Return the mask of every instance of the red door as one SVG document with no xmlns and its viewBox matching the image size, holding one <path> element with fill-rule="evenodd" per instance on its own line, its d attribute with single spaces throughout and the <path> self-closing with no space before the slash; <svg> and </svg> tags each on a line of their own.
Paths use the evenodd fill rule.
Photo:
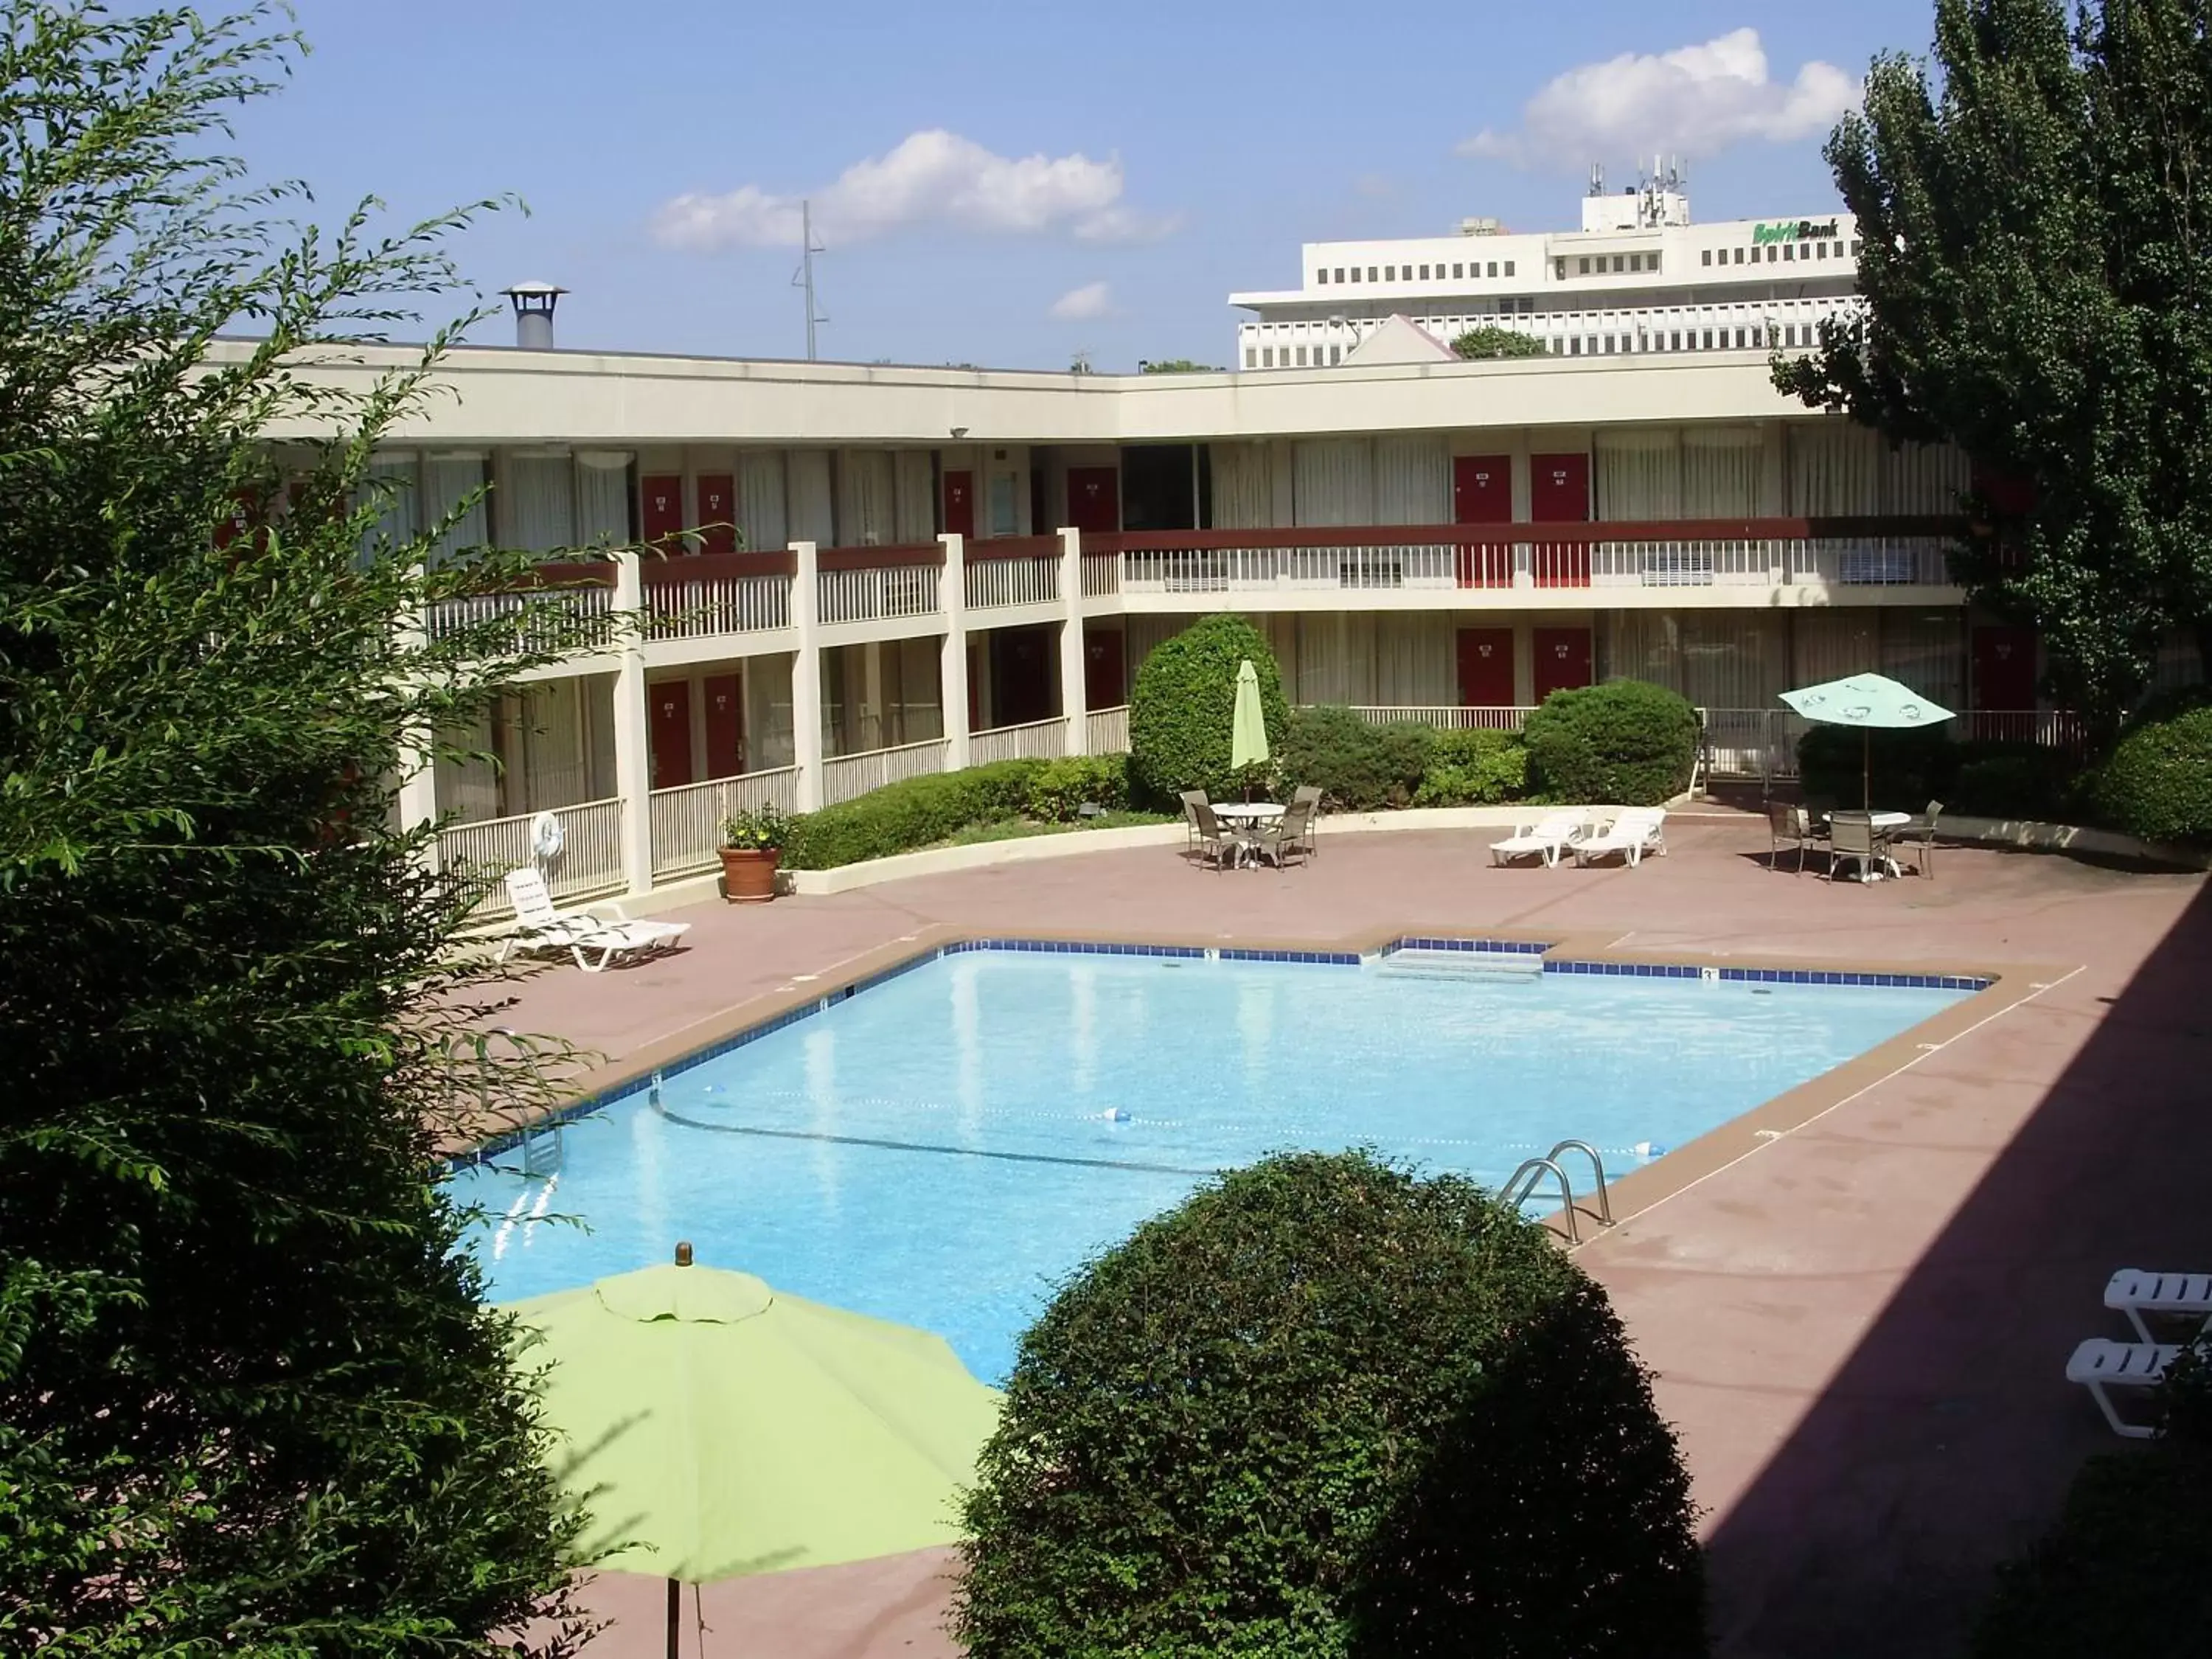
<svg viewBox="0 0 2212 1659">
<path fill-rule="evenodd" d="M 1124 637 L 1121 629 L 1087 624 L 1085 630 L 1085 708 L 1092 711 L 1121 706 L 1127 700 L 1124 664 Z"/>
<path fill-rule="evenodd" d="M 1513 629 L 1507 628 L 1462 628 L 1457 633 L 1458 688 L 1462 706 L 1477 708 L 1504 708 L 1514 705 L 1515 657 Z"/>
<path fill-rule="evenodd" d="M 1540 524 L 1586 523 L 1590 518 L 1589 467 L 1587 453 L 1533 455 L 1530 459 L 1530 497 L 1532 521 Z M 1589 580 L 1589 550 L 1587 544 L 1539 546 L 1534 551 L 1536 586 L 1588 586 Z"/>
<path fill-rule="evenodd" d="M 647 688 L 651 788 L 665 788 L 693 782 L 690 682 L 679 680 L 652 684 Z"/>
<path fill-rule="evenodd" d="M 943 475 L 944 529 L 945 533 L 955 533 L 973 540 L 975 525 L 973 473 L 968 471 L 951 471 Z"/>
<path fill-rule="evenodd" d="M 1582 688 L 1592 683 L 1592 635 L 1588 628 L 1540 628 L 1534 630 L 1533 643 L 1534 658 L 1533 690 L 1535 701 L 1540 704 L 1553 690 Z"/>
<path fill-rule="evenodd" d="M 732 474 L 704 474 L 696 478 L 701 538 L 697 550 L 708 554 L 730 553 L 736 551 L 736 496 Z"/>
<path fill-rule="evenodd" d="M 702 682 L 704 731 L 706 754 L 706 777 L 712 779 L 738 775 L 744 770 L 741 676 L 735 672 L 707 677 Z"/>
<path fill-rule="evenodd" d="M 1114 533 L 1121 529 L 1117 468 L 1109 467 L 1070 467 L 1066 475 L 1068 524 L 1079 531 L 1092 533 Z"/>
<path fill-rule="evenodd" d="M 1972 629 L 1972 704 L 1977 714 L 1975 736 L 1993 738 L 2024 735 L 1999 729 L 2007 726 L 2021 726 L 2024 722 L 1992 720 L 1991 716 L 2008 713 L 2017 714 L 2036 709 L 2036 639 L 2033 629 L 2008 626 L 1978 626 Z"/>
<path fill-rule="evenodd" d="M 1459 456 L 1453 460 L 1454 522 L 1463 524 L 1503 524 L 1513 520 L 1510 459 L 1504 456 Z M 1512 586 L 1512 552 L 1510 545 L 1461 546 L 1457 551 L 1458 585 L 1462 587 Z"/>
<path fill-rule="evenodd" d="M 677 538 L 685 526 L 683 480 L 679 475 L 653 475 L 641 478 L 641 526 L 644 542 L 671 554 L 682 550 Z"/>
</svg>

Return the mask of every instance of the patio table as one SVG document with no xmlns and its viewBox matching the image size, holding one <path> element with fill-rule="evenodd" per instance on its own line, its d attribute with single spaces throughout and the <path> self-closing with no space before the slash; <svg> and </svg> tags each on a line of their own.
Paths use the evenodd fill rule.
<svg viewBox="0 0 2212 1659">
<path fill-rule="evenodd" d="M 1913 816 L 1910 813 L 1898 811 L 1876 811 L 1866 814 L 1872 829 L 1880 831 L 1900 827 L 1910 823 Z M 1881 869 L 1863 862 L 1859 877 L 1862 883 L 1882 879 L 1885 874 L 1893 878 L 1898 877 L 1899 872 L 1893 854 L 1883 854 Z M 1832 830 L 1834 813 L 1831 811 L 1820 815 L 1823 821 L 1830 824 Z"/>
<path fill-rule="evenodd" d="M 1259 850 L 1245 837 L 1261 824 L 1279 820 L 1287 810 L 1282 804 L 1265 802 L 1213 803 L 1212 809 L 1216 817 L 1241 831 L 1237 854 L 1232 862 L 1242 868 L 1247 862 L 1246 854 Z"/>
</svg>

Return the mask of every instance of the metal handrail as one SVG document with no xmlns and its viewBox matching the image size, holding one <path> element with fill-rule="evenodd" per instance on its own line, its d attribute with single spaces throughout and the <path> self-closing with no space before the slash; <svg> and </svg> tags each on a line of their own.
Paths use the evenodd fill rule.
<svg viewBox="0 0 2212 1659">
<path fill-rule="evenodd" d="M 1531 1158 L 1519 1166 L 1500 1190 L 1500 1201 L 1516 1208 L 1533 1194 L 1539 1178 L 1547 1171 L 1557 1179 L 1560 1188 L 1571 1243 L 1579 1243 L 1579 1230 L 1571 1182 L 1563 1169 L 1552 1158 Z"/>
<path fill-rule="evenodd" d="M 1607 1180 L 1600 1152 L 1594 1146 L 1584 1140 L 1571 1139 L 1562 1140 L 1553 1147 L 1547 1155 L 1547 1161 L 1556 1161 L 1563 1152 L 1578 1152 L 1588 1157 L 1593 1168 L 1601 1225 L 1607 1226 L 1614 1224 L 1610 1208 Z"/>
</svg>

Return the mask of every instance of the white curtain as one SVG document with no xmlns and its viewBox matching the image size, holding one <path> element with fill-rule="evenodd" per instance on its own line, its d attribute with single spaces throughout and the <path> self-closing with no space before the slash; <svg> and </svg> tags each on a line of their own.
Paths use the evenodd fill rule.
<svg viewBox="0 0 2212 1659">
<path fill-rule="evenodd" d="M 792 680 L 793 659 L 788 654 L 750 656 L 744 661 L 744 691 L 746 704 L 744 721 L 747 766 L 751 771 L 786 769 L 794 763 Z"/>
<path fill-rule="evenodd" d="M 940 686 L 941 643 L 935 637 L 915 637 L 886 644 L 884 650 L 887 702 L 893 716 L 892 732 L 885 741 L 895 744 L 916 743 L 944 736 L 944 714 Z"/>
<path fill-rule="evenodd" d="M 1893 452 L 1881 434 L 1838 416 L 1817 422 L 1796 423 L 1787 428 L 1787 496 L 1792 516 L 1869 516 L 1953 514 L 1959 509 L 1959 498 L 1968 486 L 1970 469 L 1962 453 L 1952 447 L 1909 445 Z"/>
<path fill-rule="evenodd" d="M 823 547 L 837 544 L 830 453 L 825 451 L 792 451 L 788 456 L 789 472 L 787 505 L 791 539 L 812 541 Z"/>
<path fill-rule="evenodd" d="M 574 468 L 569 455 L 514 453 L 504 457 L 495 504 L 501 543 L 509 547 L 547 554 L 574 543 Z"/>
<path fill-rule="evenodd" d="M 1779 692 L 1797 682 L 1785 681 L 1783 619 L 1753 612 L 1629 611 L 1609 613 L 1607 621 L 1605 678 L 1642 679 L 1677 690 L 1696 706 L 1707 708 L 1756 709 L 1777 707 Z"/>
<path fill-rule="evenodd" d="M 1809 685 L 1875 670 L 1878 662 L 1875 621 L 1879 612 L 1870 609 L 1808 609 L 1793 612 L 1790 687 Z"/>
<path fill-rule="evenodd" d="M 1447 441 L 1442 436 L 1412 435 L 1379 438 L 1376 444 L 1376 524 L 1438 525 L 1452 520 L 1451 465 Z"/>
<path fill-rule="evenodd" d="M 580 677 L 540 682 L 515 700 L 515 728 L 520 757 L 521 797 L 514 810 L 534 811 L 574 805 L 590 799 L 590 747 Z M 510 767 L 514 767 L 516 748 L 509 748 Z"/>
<path fill-rule="evenodd" d="M 380 510 L 376 523 L 363 532 L 360 557 L 364 565 L 386 540 L 394 549 L 404 548 L 419 532 L 419 463 L 413 454 L 376 455 L 371 459 L 361 495 L 364 507 L 374 501 Z"/>
<path fill-rule="evenodd" d="M 784 456 L 780 451 L 745 450 L 740 455 L 738 481 L 738 520 L 745 549 L 757 551 L 781 550 L 793 538 L 787 530 Z"/>
<path fill-rule="evenodd" d="M 927 451 L 909 450 L 898 452 L 896 456 L 896 519 L 895 540 L 904 544 L 931 541 L 936 534 L 936 511 L 930 457 Z"/>
<path fill-rule="evenodd" d="M 891 454 L 883 451 L 860 450 L 842 452 L 838 459 L 837 529 L 841 541 L 847 545 L 885 545 L 896 541 L 894 503 L 894 471 Z"/>
<path fill-rule="evenodd" d="M 612 674 L 583 677 L 579 680 L 590 739 L 590 773 L 585 798 L 594 800 L 610 799 L 617 793 L 614 726 L 612 712 L 617 678 Z"/>
<path fill-rule="evenodd" d="M 1765 451 L 1762 435 L 1756 428 L 1692 428 L 1682 432 L 1680 516 L 1691 519 L 1758 517 Z"/>
<path fill-rule="evenodd" d="M 1228 529 L 1269 527 L 1273 523 L 1272 470 L 1267 445 L 1255 442 L 1217 442 L 1209 446 L 1212 471 L 1212 510 L 1213 527 Z"/>
<path fill-rule="evenodd" d="M 1458 703 L 1455 629 L 1449 617 L 1417 613 L 1383 612 L 1373 614 L 1372 663 L 1372 702 L 1391 707 L 1434 707 Z"/>
<path fill-rule="evenodd" d="M 1297 702 L 1306 704 L 1363 704 L 1371 701 L 1371 633 L 1360 625 L 1372 623 L 1372 613 L 1301 613 L 1297 617 Z M 1367 662 L 1370 671 L 1364 674 L 1356 672 L 1355 662 Z"/>
<path fill-rule="evenodd" d="M 1303 440 L 1293 445 L 1293 520 L 1297 526 L 1370 525 L 1376 522 L 1373 444 L 1364 438 Z"/>
<path fill-rule="evenodd" d="M 1880 672 L 1954 710 L 1965 708 L 1965 642 L 1962 612 L 1921 612 L 1885 609 L 1879 611 Z"/>
<path fill-rule="evenodd" d="M 1592 440 L 1594 514 L 1600 520 L 1632 520 L 1681 517 L 1681 453 L 1679 436 L 1670 429 L 1597 432 Z"/>
<path fill-rule="evenodd" d="M 441 563 L 463 550 L 488 543 L 485 499 L 479 493 L 484 485 L 484 458 L 478 453 L 450 453 L 428 456 L 423 468 L 422 525 L 426 528 L 443 522 L 466 497 L 477 493 L 477 499 L 434 543 L 429 555 L 431 563 Z"/>
<path fill-rule="evenodd" d="M 1130 613 L 1125 619 L 1128 672 L 1133 682 L 1152 650 L 1189 625 L 1192 617 L 1168 615 Z"/>
<path fill-rule="evenodd" d="M 435 797 L 441 814 L 453 813 L 463 823 L 483 821 L 501 816 L 499 773 L 492 757 L 494 744 L 490 711 L 479 712 L 471 727 L 441 733 L 441 741 L 454 750 L 469 751 L 469 759 L 441 754 L 436 761 Z"/>
<path fill-rule="evenodd" d="M 631 505 L 630 456 L 627 452 L 582 451 L 575 456 L 575 539 L 580 545 L 626 544 L 631 537 Z"/>
</svg>

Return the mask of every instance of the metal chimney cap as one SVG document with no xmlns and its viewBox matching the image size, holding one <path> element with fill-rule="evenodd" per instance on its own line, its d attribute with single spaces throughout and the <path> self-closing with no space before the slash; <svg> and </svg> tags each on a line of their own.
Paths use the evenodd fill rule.
<svg viewBox="0 0 2212 1659">
<path fill-rule="evenodd" d="M 499 291 L 505 295 L 537 297 L 564 295 L 568 290 L 556 284 L 542 281 L 526 281 L 514 283 Z"/>
</svg>

